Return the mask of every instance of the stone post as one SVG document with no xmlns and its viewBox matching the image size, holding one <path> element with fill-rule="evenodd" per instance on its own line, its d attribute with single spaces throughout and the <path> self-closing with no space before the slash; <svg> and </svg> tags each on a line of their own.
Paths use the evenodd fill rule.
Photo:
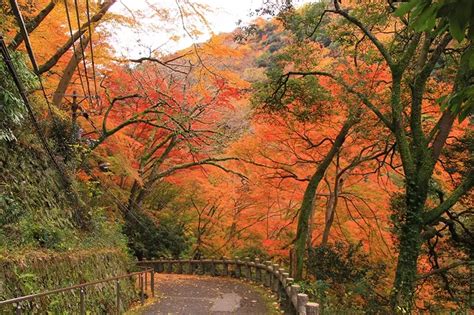
<svg viewBox="0 0 474 315">
<path fill-rule="evenodd" d="M 256 282 L 256 270 L 257 270 L 255 261 L 250 261 L 249 264 L 250 276 L 250 280 L 253 280 L 251 281 Z"/>
<path fill-rule="evenodd" d="M 173 264 L 170 260 L 169 258 L 168 261 L 166 265 L 167 273 L 171 273 L 169 274 L 173 273 Z"/>
<path fill-rule="evenodd" d="M 251 280 L 251 272 L 250 261 L 250 257 L 245 257 L 245 270 L 244 277 L 250 280 Z"/>
<path fill-rule="evenodd" d="M 270 261 L 265 261 L 266 279 L 265 285 L 270 288 L 272 288 L 272 278 L 273 280 L 272 271 L 272 262 Z"/>
<path fill-rule="evenodd" d="M 256 268 L 255 273 L 255 281 L 257 282 L 261 282 L 262 280 L 262 276 L 260 267 L 260 260 L 259 258 L 255 258 L 255 264 Z"/>
<path fill-rule="evenodd" d="M 283 274 L 285 273 L 285 269 L 283 268 L 279 268 L 278 270 L 279 278 L 280 282 L 283 282 Z"/>
<path fill-rule="evenodd" d="M 281 275 L 282 279 L 282 283 L 285 287 L 286 285 L 286 279 L 289 278 L 289 273 L 285 272 L 282 272 Z"/>
<path fill-rule="evenodd" d="M 223 274 L 224 276 L 228 276 L 229 274 L 229 272 L 227 258 L 225 257 L 222 258 L 223 262 Z"/>
<path fill-rule="evenodd" d="M 212 276 L 216 276 L 216 267 L 214 259 L 211 259 L 211 274 Z"/>
<path fill-rule="evenodd" d="M 200 258 L 200 263 L 202 271 L 202 274 L 205 275 L 206 273 L 206 269 L 205 260 L 204 262 L 205 258 L 206 257 L 202 256 Z"/>
<path fill-rule="evenodd" d="M 291 300 L 291 301 L 294 307 L 298 310 L 298 303 L 297 296 L 300 291 L 300 286 L 298 285 L 293 284 L 290 288 L 291 296 L 290 294 Z"/>
<path fill-rule="evenodd" d="M 164 268 L 163 257 L 160 257 L 158 262 L 157 265 L 157 272 L 160 273 L 164 272 Z"/>
<path fill-rule="evenodd" d="M 194 272 L 193 264 L 192 262 L 192 258 L 190 258 L 188 264 L 188 268 L 189 266 L 188 270 L 188 274 L 193 274 Z"/>
<path fill-rule="evenodd" d="M 278 293 L 279 291 L 279 265 L 277 264 L 273 264 L 272 267 L 273 267 L 272 278 L 272 289 L 273 291 Z"/>
<path fill-rule="evenodd" d="M 235 259 L 235 276 L 238 278 L 240 278 L 242 273 L 239 257 L 236 256 Z"/>
<path fill-rule="evenodd" d="M 300 293 L 298 294 L 297 295 L 297 314 L 300 315 L 305 315 L 307 314 L 306 310 L 306 306 L 308 302 L 308 297 L 306 294 Z"/>
<path fill-rule="evenodd" d="M 317 303 L 312 302 L 308 302 L 306 305 L 306 315 L 319 315 L 319 304 Z"/>
</svg>

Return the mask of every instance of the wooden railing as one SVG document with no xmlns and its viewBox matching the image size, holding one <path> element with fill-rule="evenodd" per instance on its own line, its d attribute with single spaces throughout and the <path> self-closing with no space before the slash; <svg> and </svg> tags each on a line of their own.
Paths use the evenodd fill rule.
<svg viewBox="0 0 474 315">
<path fill-rule="evenodd" d="M 277 294 L 279 299 L 282 304 L 286 304 L 291 307 L 291 311 L 299 315 L 315 315 L 319 314 L 319 304 L 313 302 L 309 302 L 308 295 L 301 293 L 301 287 L 293 283 L 294 281 L 286 270 L 278 265 L 268 261 L 262 262 L 257 258 L 252 262 L 248 257 L 241 261 L 239 258 L 231 259 L 222 258 L 222 259 L 179 260 L 165 259 L 138 262 L 139 266 L 150 268 L 159 273 L 196 274 L 218 276 L 228 276 L 247 279 L 259 284 L 263 284 Z"/>
<path fill-rule="evenodd" d="M 86 307 L 86 290 L 97 285 L 108 283 L 114 283 L 115 299 L 115 313 L 120 315 L 123 311 L 123 307 L 121 297 L 121 291 L 120 280 L 137 278 L 139 290 L 140 290 L 140 301 L 143 306 L 145 299 L 145 290 L 147 286 L 148 278 L 148 273 L 150 273 L 151 295 L 154 296 L 154 270 L 150 268 L 147 268 L 141 271 L 128 274 L 76 285 L 72 286 L 19 297 L 7 300 L 0 301 L 0 314 L 4 314 L 5 306 L 11 307 L 11 312 L 7 310 L 6 314 L 14 314 L 21 315 L 25 310 L 28 314 L 33 313 L 33 311 L 28 303 L 48 296 L 69 292 L 79 292 L 79 299 L 77 302 L 77 310 L 70 309 L 65 311 L 77 314 L 86 315 L 87 312 Z"/>
</svg>

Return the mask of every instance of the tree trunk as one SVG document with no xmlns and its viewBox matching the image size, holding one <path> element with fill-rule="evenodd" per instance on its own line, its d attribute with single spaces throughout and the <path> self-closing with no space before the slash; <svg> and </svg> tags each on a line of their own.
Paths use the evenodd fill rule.
<svg viewBox="0 0 474 315">
<path fill-rule="evenodd" d="M 303 275 L 303 269 L 305 252 L 309 229 L 308 227 L 309 223 L 309 219 L 313 212 L 314 199 L 318 185 L 323 178 L 326 171 L 337 152 L 340 150 L 350 129 L 355 123 L 354 117 L 348 117 L 338 134 L 330 150 L 316 170 L 316 171 L 311 178 L 309 183 L 305 191 L 298 219 L 297 233 L 295 243 L 296 269 L 295 276 L 296 280 L 301 280 Z"/>
<path fill-rule="evenodd" d="M 326 208 L 325 225 L 322 237 L 321 246 L 326 246 L 328 242 L 329 238 L 330 231 L 334 220 L 338 199 L 339 192 L 342 185 L 341 184 L 338 177 L 336 177 L 334 188 L 334 191 L 330 192 L 330 194 L 328 202 Z"/>
<path fill-rule="evenodd" d="M 135 180 L 130 191 L 129 199 L 128 202 L 128 206 L 126 210 L 129 211 L 133 212 L 140 209 L 142 205 L 143 201 L 146 196 L 146 188 L 142 186 L 136 181 Z"/>
<path fill-rule="evenodd" d="M 417 261 L 421 251 L 423 222 L 422 215 L 425 202 L 427 197 L 428 183 L 422 185 L 422 187 L 416 185 L 414 180 L 407 178 L 406 209 L 406 214 L 402 221 L 400 236 L 399 253 L 395 278 L 391 298 L 391 304 L 393 312 L 398 313 L 410 313 L 413 305 L 416 286 L 417 270 Z"/>
<path fill-rule="evenodd" d="M 80 47 L 76 50 L 76 54 L 72 56 L 69 62 L 63 71 L 63 75 L 59 83 L 53 96 L 53 105 L 59 108 L 69 85 L 73 76 L 75 70 L 78 66 L 82 58 L 82 51 L 86 49 L 90 41 L 90 37 L 86 37 L 83 41 L 83 49 Z"/>
</svg>

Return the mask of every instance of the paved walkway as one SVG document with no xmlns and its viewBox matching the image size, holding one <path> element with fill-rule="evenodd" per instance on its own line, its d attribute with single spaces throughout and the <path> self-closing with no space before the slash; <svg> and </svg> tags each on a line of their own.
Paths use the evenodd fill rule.
<svg viewBox="0 0 474 315">
<path fill-rule="evenodd" d="M 257 291 L 255 287 L 238 280 L 226 278 L 217 278 L 202 276 L 172 275 L 164 274 L 160 274 L 155 277 L 156 291 L 158 301 L 141 309 L 139 313 L 143 315 L 160 314 L 190 314 L 194 315 L 205 314 L 275 314 L 275 311 L 270 311 L 264 297 Z"/>
</svg>

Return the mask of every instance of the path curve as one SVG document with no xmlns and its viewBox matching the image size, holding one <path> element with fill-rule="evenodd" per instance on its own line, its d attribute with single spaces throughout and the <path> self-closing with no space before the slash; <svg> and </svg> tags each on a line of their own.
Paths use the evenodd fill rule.
<svg viewBox="0 0 474 315">
<path fill-rule="evenodd" d="M 272 306 L 262 294 L 262 289 L 258 289 L 251 285 L 238 280 L 229 278 L 201 276 L 162 274 L 155 274 L 155 291 L 158 297 L 157 302 L 142 308 L 138 313 L 143 315 L 166 314 L 191 314 L 195 315 L 204 314 L 275 314 L 275 310 L 272 310 Z"/>
</svg>

